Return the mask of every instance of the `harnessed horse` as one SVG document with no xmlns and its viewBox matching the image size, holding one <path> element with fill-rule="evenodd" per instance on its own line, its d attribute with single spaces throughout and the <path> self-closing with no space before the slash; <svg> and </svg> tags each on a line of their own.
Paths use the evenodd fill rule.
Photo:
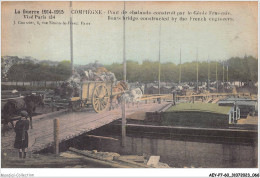
<svg viewBox="0 0 260 178">
<path fill-rule="evenodd" d="M 114 86 L 112 88 L 112 93 L 116 94 L 115 95 L 111 95 L 111 103 L 110 109 L 112 109 L 113 108 L 114 110 L 114 105 L 112 103 L 116 103 L 116 107 L 118 107 L 118 106 L 121 102 L 121 96 L 123 95 L 124 91 L 128 90 L 128 86 L 127 83 L 123 82 L 125 81 L 121 81 L 119 82 Z"/>
<path fill-rule="evenodd" d="M 40 105 L 44 106 L 43 97 L 43 95 L 38 95 L 30 94 L 32 95 L 28 95 L 23 98 L 17 98 L 8 100 L 6 104 L 4 105 L 2 118 L 4 126 L 5 127 L 10 123 L 11 123 L 13 128 L 14 126 L 13 121 L 13 117 L 17 115 L 21 116 L 20 115 L 20 112 L 24 110 L 27 111 L 30 121 L 31 128 L 33 128 L 32 123 L 32 114 L 34 113 L 37 106 Z"/>
</svg>

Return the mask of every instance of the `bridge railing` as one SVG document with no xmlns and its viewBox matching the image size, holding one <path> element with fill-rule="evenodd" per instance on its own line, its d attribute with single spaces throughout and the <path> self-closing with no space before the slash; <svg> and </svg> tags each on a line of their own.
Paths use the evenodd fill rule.
<svg viewBox="0 0 260 178">
<path fill-rule="evenodd" d="M 249 97 L 253 100 L 257 100 L 257 96 L 253 95 L 249 93 L 206 93 L 208 94 L 203 94 L 187 95 L 183 96 L 179 95 L 176 95 L 176 99 L 179 100 L 182 98 L 185 99 L 190 100 L 194 98 L 194 99 L 201 98 L 215 98 L 229 96 L 245 97 Z M 144 95 L 143 96 L 140 100 L 140 101 L 151 100 L 159 99 L 164 99 L 173 100 L 173 95 L 171 94 L 164 94 L 158 95 L 160 94 L 150 95 L 146 95 L 148 94 Z"/>
<path fill-rule="evenodd" d="M 36 81 L 24 82 L 26 81 L 22 82 L 24 81 L 20 82 L 13 81 L 9 82 L 1 82 L 1 85 L 12 86 L 26 86 L 41 87 L 49 87 L 49 86 L 53 87 L 57 87 L 61 85 L 61 83 L 65 82 L 63 81 Z"/>
</svg>

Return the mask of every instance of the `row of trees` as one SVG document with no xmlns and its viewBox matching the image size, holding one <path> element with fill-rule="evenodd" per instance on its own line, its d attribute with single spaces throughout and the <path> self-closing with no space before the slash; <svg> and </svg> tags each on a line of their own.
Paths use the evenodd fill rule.
<svg viewBox="0 0 260 178">
<path fill-rule="evenodd" d="M 70 61 L 61 61 L 55 66 L 50 65 L 46 63 L 35 64 L 32 62 L 28 62 L 20 64 L 15 64 L 9 69 L 7 77 L 9 81 L 61 81 L 65 80 L 69 78 L 71 74 Z M 249 57 L 239 58 L 238 57 L 227 60 L 224 66 L 224 70 L 225 82 L 227 79 L 227 64 L 228 66 L 228 81 L 237 81 L 246 82 L 251 81 L 256 82 L 258 77 L 258 60 L 250 56 Z M 153 82 L 158 80 L 159 63 L 147 60 L 144 61 L 140 64 L 137 62 L 129 60 L 127 63 L 127 80 L 130 82 L 141 82 L 146 83 Z M 207 81 L 208 77 L 208 69 L 210 69 L 210 80 L 215 82 L 216 76 L 216 66 L 218 73 L 218 80 L 223 80 L 223 63 L 219 62 L 215 62 L 211 61 L 210 63 L 204 62 L 198 62 L 199 74 L 199 82 Z M 170 62 L 166 63 L 161 63 L 161 81 L 170 82 L 179 82 L 179 74 L 180 66 Z M 186 62 L 181 65 L 181 81 L 184 82 L 196 81 L 197 71 L 197 62 Z M 113 72 L 118 80 L 123 80 L 123 67 L 122 63 L 112 63 L 114 64 L 104 66 L 110 71 Z"/>
<path fill-rule="evenodd" d="M 248 57 L 240 58 L 239 57 L 231 58 L 224 63 L 217 61 L 218 62 L 213 61 L 209 62 L 199 62 L 198 65 L 199 70 L 198 75 L 199 81 L 203 82 L 208 80 L 208 69 L 211 82 L 216 80 L 216 67 L 217 69 L 217 76 L 218 80 L 223 81 L 223 64 L 224 66 L 224 80 L 227 81 L 227 65 L 228 67 L 228 81 L 233 81 L 250 82 L 248 81 L 256 82 L 258 79 L 258 60 L 251 56 Z M 137 62 L 131 61 L 127 61 L 127 78 L 129 82 L 135 82 L 137 81 L 147 83 L 155 81 L 158 81 L 159 63 L 147 60 L 145 60 L 140 64 Z M 170 82 L 178 82 L 180 73 L 180 66 L 170 62 L 166 63 L 161 63 L 161 81 Z M 197 63 L 193 61 L 194 62 L 186 62 L 181 65 L 181 81 L 184 82 L 197 81 Z M 116 75 L 117 79 L 122 80 L 123 76 L 123 69 L 122 64 L 117 63 L 113 63 L 113 64 L 105 66 Z"/>
<path fill-rule="evenodd" d="M 10 81 L 25 81 L 23 82 L 30 81 L 63 81 L 68 79 L 71 74 L 70 63 L 70 61 L 60 61 L 57 66 L 53 66 L 48 64 L 49 63 L 38 63 L 36 64 L 32 62 L 28 62 L 20 64 L 14 64 L 9 70 L 7 75 L 7 79 Z"/>
</svg>

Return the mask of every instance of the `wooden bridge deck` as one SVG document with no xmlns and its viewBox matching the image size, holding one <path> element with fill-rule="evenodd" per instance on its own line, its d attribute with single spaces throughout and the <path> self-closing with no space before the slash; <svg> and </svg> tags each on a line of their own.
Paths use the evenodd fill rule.
<svg viewBox="0 0 260 178">
<path fill-rule="evenodd" d="M 76 112 L 67 112 L 61 113 L 57 116 L 52 116 L 41 119 L 33 120 L 33 129 L 29 129 L 28 133 L 29 135 L 29 143 L 28 152 L 35 152 L 45 148 L 53 144 L 53 121 L 55 118 L 59 118 L 60 132 L 60 142 L 64 141 L 69 139 L 100 127 L 120 118 L 121 118 L 121 110 L 119 107 L 118 109 L 101 113 L 96 113 L 92 110 Z M 126 115 L 130 115 L 136 112 L 144 111 L 148 112 L 149 111 L 154 111 L 158 110 L 163 107 L 169 103 L 163 102 L 161 104 L 155 103 L 143 104 L 145 103 L 139 104 L 139 107 L 135 106 L 126 107 Z M 2 152 L 17 152 L 13 147 L 15 137 L 15 133 L 12 131 L 6 133 L 6 136 L 2 136 Z"/>
</svg>

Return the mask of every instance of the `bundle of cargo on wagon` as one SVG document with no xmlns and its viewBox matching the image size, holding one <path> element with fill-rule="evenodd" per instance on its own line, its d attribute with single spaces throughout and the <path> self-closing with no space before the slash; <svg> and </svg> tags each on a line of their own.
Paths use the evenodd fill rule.
<svg viewBox="0 0 260 178">
<path fill-rule="evenodd" d="M 106 68 L 97 65 L 93 65 L 85 67 L 78 68 L 73 72 L 71 77 L 66 81 L 61 84 L 60 87 L 57 87 L 54 92 L 54 96 L 44 101 L 54 108 L 58 110 L 64 108 L 72 109 L 74 111 L 78 111 L 85 107 L 93 107 L 95 112 L 100 112 L 106 110 L 109 105 L 111 106 L 113 102 L 118 103 L 120 98 L 124 91 L 128 90 L 128 86 L 125 82 L 119 81 L 118 82 L 113 72 L 108 71 Z"/>
</svg>

